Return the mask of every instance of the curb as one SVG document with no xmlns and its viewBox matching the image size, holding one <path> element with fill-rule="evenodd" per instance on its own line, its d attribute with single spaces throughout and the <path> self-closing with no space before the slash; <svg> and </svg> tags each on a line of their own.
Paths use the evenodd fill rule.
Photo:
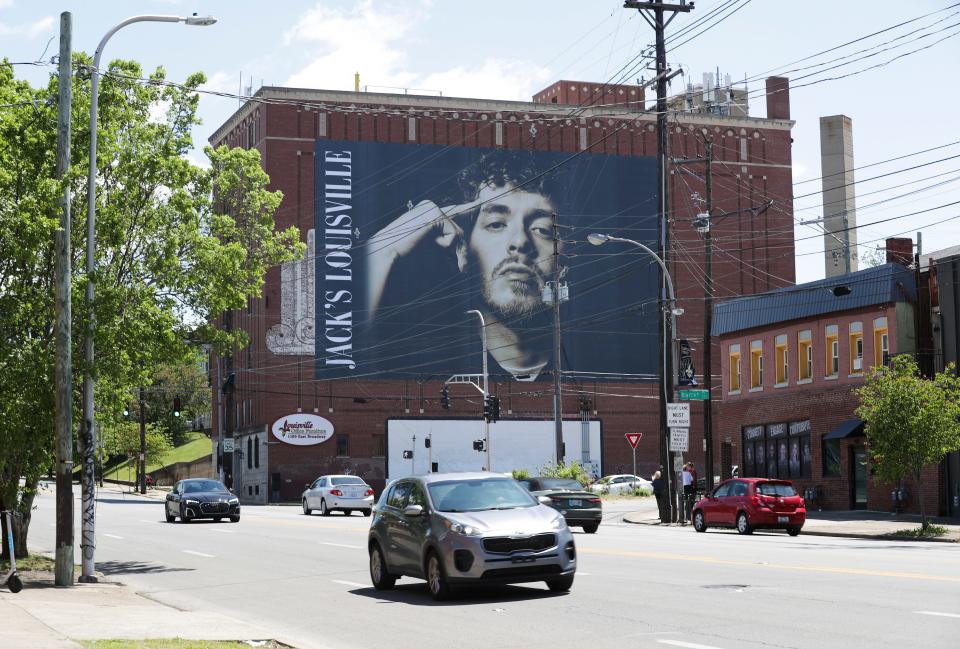
<svg viewBox="0 0 960 649">
<path fill-rule="evenodd" d="M 851 532 L 835 532 L 804 529 L 801 534 L 805 536 L 817 536 L 874 540 L 931 543 L 960 543 L 960 539 L 947 537 L 909 537 L 886 534 L 871 534 Z M 636 525 L 658 526 L 683 528 L 688 527 L 694 529 L 689 525 L 672 524 L 662 525 L 657 519 L 643 520 L 632 520 L 625 516 L 621 519 L 626 523 Z"/>
</svg>

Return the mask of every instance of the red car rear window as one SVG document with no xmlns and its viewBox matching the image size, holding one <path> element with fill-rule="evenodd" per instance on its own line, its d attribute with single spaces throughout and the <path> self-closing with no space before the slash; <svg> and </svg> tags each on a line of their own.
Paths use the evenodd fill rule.
<svg viewBox="0 0 960 649">
<path fill-rule="evenodd" d="M 758 494 L 770 496 L 787 497 L 796 496 L 797 494 L 792 485 L 787 483 L 767 482 L 757 483 L 756 489 Z"/>
</svg>

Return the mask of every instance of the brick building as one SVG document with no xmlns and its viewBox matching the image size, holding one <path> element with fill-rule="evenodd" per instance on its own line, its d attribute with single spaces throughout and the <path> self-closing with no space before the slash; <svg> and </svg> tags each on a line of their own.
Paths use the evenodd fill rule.
<svg viewBox="0 0 960 649">
<path fill-rule="evenodd" d="M 885 364 L 891 355 L 907 353 L 919 357 L 927 345 L 922 336 L 925 300 L 918 300 L 917 273 L 900 263 L 890 262 L 883 266 L 729 301 L 716 306 L 713 332 L 721 341 L 722 393 L 714 436 L 721 474 L 728 477 L 736 464 L 740 475 L 791 479 L 800 492 L 814 486 L 819 496 L 811 505 L 829 509 L 890 509 L 893 486 L 871 479 L 864 434 L 864 423 L 853 414 L 859 403 L 853 389 L 861 385 L 870 367 Z M 928 513 L 947 513 L 943 496 L 947 490 L 944 468 L 931 465 L 924 469 L 919 490 L 910 477 L 902 484 L 909 494 L 907 511 L 918 512 L 921 497 Z M 910 240 L 905 254 L 898 257 L 894 245 L 888 245 L 888 258 L 910 262 Z"/>
<path fill-rule="evenodd" d="M 481 415 L 475 394 L 453 392 L 454 410 L 444 411 L 438 401 L 442 378 L 426 371 L 386 376 L 333 377 L 316 368 L 314 306 L 316 283 L 314 256 L 321 245 L 316 234 L 320 165 L 316 153 L 326 141 L 418 145 L 432 150 L 487 149 L 648 160 L 656 155 L 655 113 L 645 111 L 634 87 L 563 81 L 546 88 L 528 102 L 263 87 L 212 135 L 210 144 L 258 149 L 274 190 L 282 190 L 284 199 L 274 218 L 279 228 L 297 226 L 308 249 L 308 259 L 268 271 L 262 296 L 217 324 L 247 330 L 251 343 L 228 358 L 212 358 L 214 438 L 233 439 L 237 454 L 224 453 L 222 470 L 246 502 L 298 499 L 304 484 L 324 472 L 358 472 L 378 487 L 386 480 L 386 423 L 390 418 L 477 419 Z M 714 143 L 714 206 L 719 211 L 741 210 L 773 200 L 774 207 L 755 217 L 725 219 L 714 227 L 714 284 L 716 297 L 752 294 L 793 284 L 794 277 L 790 109 L 787 79 L 770 78 L 765 118 L 680 112 L 670 115 L 670 156 L 690 158 L 703 154 L 705 138 Z M 624 379 L 592 375 L 564 375 L 563 418 L 602 422 L 602 472 L 630 470 L 631 454 L 624 433 L 645 432 L 637 451 L 638 471 L 649 475 L 658 465 L 658 387 L 654 373 Z M 704 193 L 703 170 L 670 168 L 669 180 L 672 243 L 668 262 L 684 315 L 679 320 L 679 335 L 691 342 L 697 368 L 702 368 L 703 338 L 702 238 L 690 224 L 700 208 L 692 196 Z M 491 390 L 501 398 L 502 418 L 552 420 L 552 398 L 547 385 L 494 377 Z M 269 431 L 274 422 L 294 413 L 321 416 L 332 426 L 329 443 L 301 446 L 282 442 Z M 702 461 L 701 404 L 692 405 L 691 456 Z M 623 233 L 655 244 L 655 229 L 641 234 Z M 714 344 L 713 367 L 720 367 L 719 345 Z M 653 339 L 646 339 L 638 347 L 657 346 Z M 476 328 L 461 332 L 475 341 Z M 649 315 L 656 305 L 639 305 Z"/>
</svg>

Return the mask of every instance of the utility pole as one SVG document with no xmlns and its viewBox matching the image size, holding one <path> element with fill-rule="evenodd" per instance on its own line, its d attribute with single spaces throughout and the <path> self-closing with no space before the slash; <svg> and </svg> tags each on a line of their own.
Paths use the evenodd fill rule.
<svg viewBox="0 0 960 649">
<path fill-rule="evenodd" d="M 233 424 L 235 383 L 231 378 L 233 374 L 233 351 L 231 347 L 224 359 L 226 382 L 230 386 L 225 392 L 224 425 L 224 441 L 227 439 L 231 440 L 231 449 L 233 448 Z M 228 468 L 225 485 L 229 489 L 233 489 L 234 459 L 234 453 L 230 451 L 229 455 L 223 451 L 223 466 Z M 228 310 L 225 314 L 225 328 L 228 333 L 232 333 L 233 325 L 233 310 Z"/>
<path fill-rule="evenodd" d="M 681 4 L 667 4 L 660 0 L 646 1 L 626 0 L 623 7 L 638 9 L 641 15 L 655 29 L 656 45 L 656 61 L 655 68 L 657 83 L 656 121 L 658 163 L 657 167 L 659 256 L 666 268 L 669 262 L 670 238 L 668 215 L 669 207 L 667 163 L 668 147 L 667 114 L 667 83 L 668 79 L 665 42 L 665 28 L 679 12 L 689 12 L 694 7 L 681 0 Z M 672 353 L 667 350 L 672 338 L 670 318 L 664 317 L 659 344 L 661 357 L 665 360 L 661 378 L 661 393 L 665 396 L 660 411 L 660 457 L 663 470 L 668 476 L 674 475 L 669 448 L 667 421 L 667 399 L 673 395 L 673 370 Z M 665 280 L 661 271 L 660 284 L 660 309 L 674 308 L 672 304 L 668 304 Z M 666 481 L 668 502 L 673 506 L 673 491 L 683 491 L 675 482 L 672 489 L 670 477 Z M 675 508 L 668 520 L 662 522 L 668 523 L 675 519 L 680 509 Z M 669 20 L 664 21 L 664 14 L 668 11 L 673 13 Z"/>
<path fill-rule="evenodd" d="M 553 331 L 553 352 L 554 413 L 555 429 L 556 463 L 558 467 L 564 463 L 564 456 L 562 422 L 561 367 L 561 356 L 562 352 L 560 326 L 560 306 L 561 302 L 560 279 L 559 229 L 556 213 L 551 213 L 551 220 L 553 239 L 553 277 L 552 281 Z"/>
<path fill-rule="evenodd" d="M 73 544 L 72 435 L 71 271 L 71 196 L 69 183 L 64 183 L 61 201 L 60 224 L 55 236 L 56 314 L 55 329 L 56 363 L 55 369 L 56 501 L 55 586 L 72 586 L 74 573 Z M 56 166 L 56 179 L 62 182 L 69 173 L 71 142 L 72 68 L 72 14 L 64 11 L 61 15 L 59 61 Z"/>
<path fill-rule="evenodd" d="M 695 216 L 694 227 L 703 234 L 705 247 L 704 318 L 704 360 L 703 367 L 704 387 L 707 392 L 707 398 L 704 402 L 703 424 L 704 423 L 705 482 L 707 490 L 712 490 L 714 478 L 712 422 L 712 340 L 711 336 L 712 322 L 713 281 L 712 274 L 712 234 L 713 212 L 712 181 L 712 141 L 704 141 L 705 153 L 704 158 L 674 159 L 673 163 L 679 165 L 705 163 L 704 177 L 705 189 L 704 212 Z"/>
<path fill-rule="evenodd" d="M 712 227 L 711 218 L 713 206 L 712 189 L 712 142 L 705 142 L 706 167 L 705 172 L 705 182 L 707 225 L 704 235 L 705 245 L 705 282 L 704 327 L 704 386 L 707 391 L 707 398 L 704 403 L 705 476 L 706 481 L 705 489 L 708 493 L 712 491 L 714 482 L 713 442 L 712 429 L 712 309 L 713 291 L 712 268 Z"/>
<path fill-rule="evenodd" d="M 145 453 L 146 449 L 145 438 L 146 429 L 145 408 L 145 400 L 144 387 L 141 385 L 139 389 L 139 425 L 140 447 L 137 463 L 138 471 L 138 487 L 141 494 L 146 494 L 145 461 Z"/>
</svg>

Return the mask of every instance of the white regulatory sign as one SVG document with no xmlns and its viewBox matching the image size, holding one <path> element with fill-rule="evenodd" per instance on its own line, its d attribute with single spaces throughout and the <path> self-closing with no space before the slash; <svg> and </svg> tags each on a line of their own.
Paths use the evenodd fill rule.
<svg viewBox="0 0 960 649">
<path fill-rule="evenodd" d="M 689 403 L 669 403 L 667 406 L 667 426 L 671 428 L 690 428 L 690 407 Z"/>
<path fill-rule="evenodd" d="M 689 449 L 689 428 L 684 428 L 672 427 L 670 430 L 670 451 L 679 452 L 687 452 Z"/>
<path fill-rule="evenodd" d="M 223 438 L 222 442 L 223 448 L 223 453 L 230 453 L 234 452 L 234 440 L 231 438 Z"/>
</svg>

